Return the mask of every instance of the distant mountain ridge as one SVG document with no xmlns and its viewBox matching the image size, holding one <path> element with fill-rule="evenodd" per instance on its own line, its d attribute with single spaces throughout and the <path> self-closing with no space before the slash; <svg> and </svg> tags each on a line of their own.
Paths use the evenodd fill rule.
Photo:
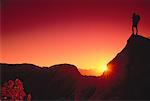
<svg viewBox="0 0 150 101">
<path fill-rule="evenodd" d="M 11 79 L 13 80 L 17 78 L 21 79 L 23 82 L 26 89 L 25 90 L 30 93 L 31 92 L 33 99 L 39 99 L 43 100 L 52 99 L 71 99 L 73 95 L 75 83 L 78 78 L 78 76 L 81 76 L 77 69 L 74 65 L 66 64 L 55 65 L 50 67 L 51 68 L 46 67 L 42 68 L 31 64 L 1 64 L 1 72 L 2 82 L 0 83 L 3 83 Z M 69 91 L 65 93 L 64 93 L 65 91 Z M 49 95 L 50 93 L 50 97 Z M 71 96 L 68 96 L 69 95 Z"/>
<path fill-rule="evenodd" d="M 72 100 L 88 100 L 111 99 L 150 99 L 150 63 L 150 39 L 143 37 L 139 35 L 134 35 L 132 34 L 129 38 L 125 47 L 121 52 L 117 54 L 117 56 L 108 63 L 108 72 L 104 72 L 102 76 L 98 77 L 90 76 L 85 76 L 81 75 L 76 66 L 68 64 L 62 64 L 51 66 L 50 68 L 46 67 L 41 68 L 41 67 L 30 64 L 0 64 L 1 76 L 1 84 L 11 79 L 15 80 L 13 79 L 19 78 L 24 84 L 25 90 L 27 93 L 31 93 L 32 97 L 32 99 L 37 100 L 67 100 L 65 99 Z"/>
</svg>

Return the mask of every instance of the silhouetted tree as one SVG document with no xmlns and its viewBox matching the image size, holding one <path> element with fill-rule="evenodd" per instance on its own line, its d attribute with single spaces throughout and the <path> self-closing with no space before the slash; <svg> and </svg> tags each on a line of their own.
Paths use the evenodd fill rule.
<svg viewBox="0 0 150 101">
<path fill-rule="evenodd" d="M 25 91 L 24 93 L 23 83 L 18 79 L 14 80 L 16 81 L 10 80 L 2 85 L 1 90 L 1 99 L 4 100 L 24 100 L 26 95 Z"/>
</svg>

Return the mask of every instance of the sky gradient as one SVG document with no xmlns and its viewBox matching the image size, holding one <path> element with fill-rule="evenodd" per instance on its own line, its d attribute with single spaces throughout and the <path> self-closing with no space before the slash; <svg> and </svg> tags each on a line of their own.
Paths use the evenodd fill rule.
<svg viewBox="0 0 150 101">
<path fill-rule="evenodd" d="M 139 24 L 139 34 L 146 37 L 150 37 L 150 20 L 149 22 L 150 14 L 150 0 L 87 0 L 2 0 L 1 3 L 1 42 L 0 40 L 1 48 L 0 46 L 1 56 L 0 61 L 3 63 L 30 63 L 35 64 L 41 66 L 50 66 L 56 64 L 67 63 L 76 65 L 78 68 L 83 69 L 90 70 L 93 72 L 84 73 L 82 74 L 93 75 L 100 75 L 107 63 L 115 57 L 118 52 L 120 52 L 125 45 L 127 40 L 131 34 L 131 21 L 132 13 L 135 12 L 139 13 L 141 17 Z"/>
</svg>

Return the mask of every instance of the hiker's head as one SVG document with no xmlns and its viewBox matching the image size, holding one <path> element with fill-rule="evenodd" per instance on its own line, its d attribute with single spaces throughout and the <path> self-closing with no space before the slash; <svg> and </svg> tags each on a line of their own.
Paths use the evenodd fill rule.
<svg viewBox="0 0 150 101">
<path fill-rule="evenodd" d="M 134 16 L 137 14 L 134 12 L 133 15 Z"/>
</svg>

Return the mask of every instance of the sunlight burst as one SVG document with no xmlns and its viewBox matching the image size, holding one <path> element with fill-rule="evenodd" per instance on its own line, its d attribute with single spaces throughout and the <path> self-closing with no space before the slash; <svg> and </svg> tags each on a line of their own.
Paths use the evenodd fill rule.
<svg viewBox="0 0 150 101">
<path fill-rule="evenodd" d="M 104 72 L 108 70 L 108 67 L 105 65 L 104 64 L 101 68 L 101 71 Z"/>
</svg>

